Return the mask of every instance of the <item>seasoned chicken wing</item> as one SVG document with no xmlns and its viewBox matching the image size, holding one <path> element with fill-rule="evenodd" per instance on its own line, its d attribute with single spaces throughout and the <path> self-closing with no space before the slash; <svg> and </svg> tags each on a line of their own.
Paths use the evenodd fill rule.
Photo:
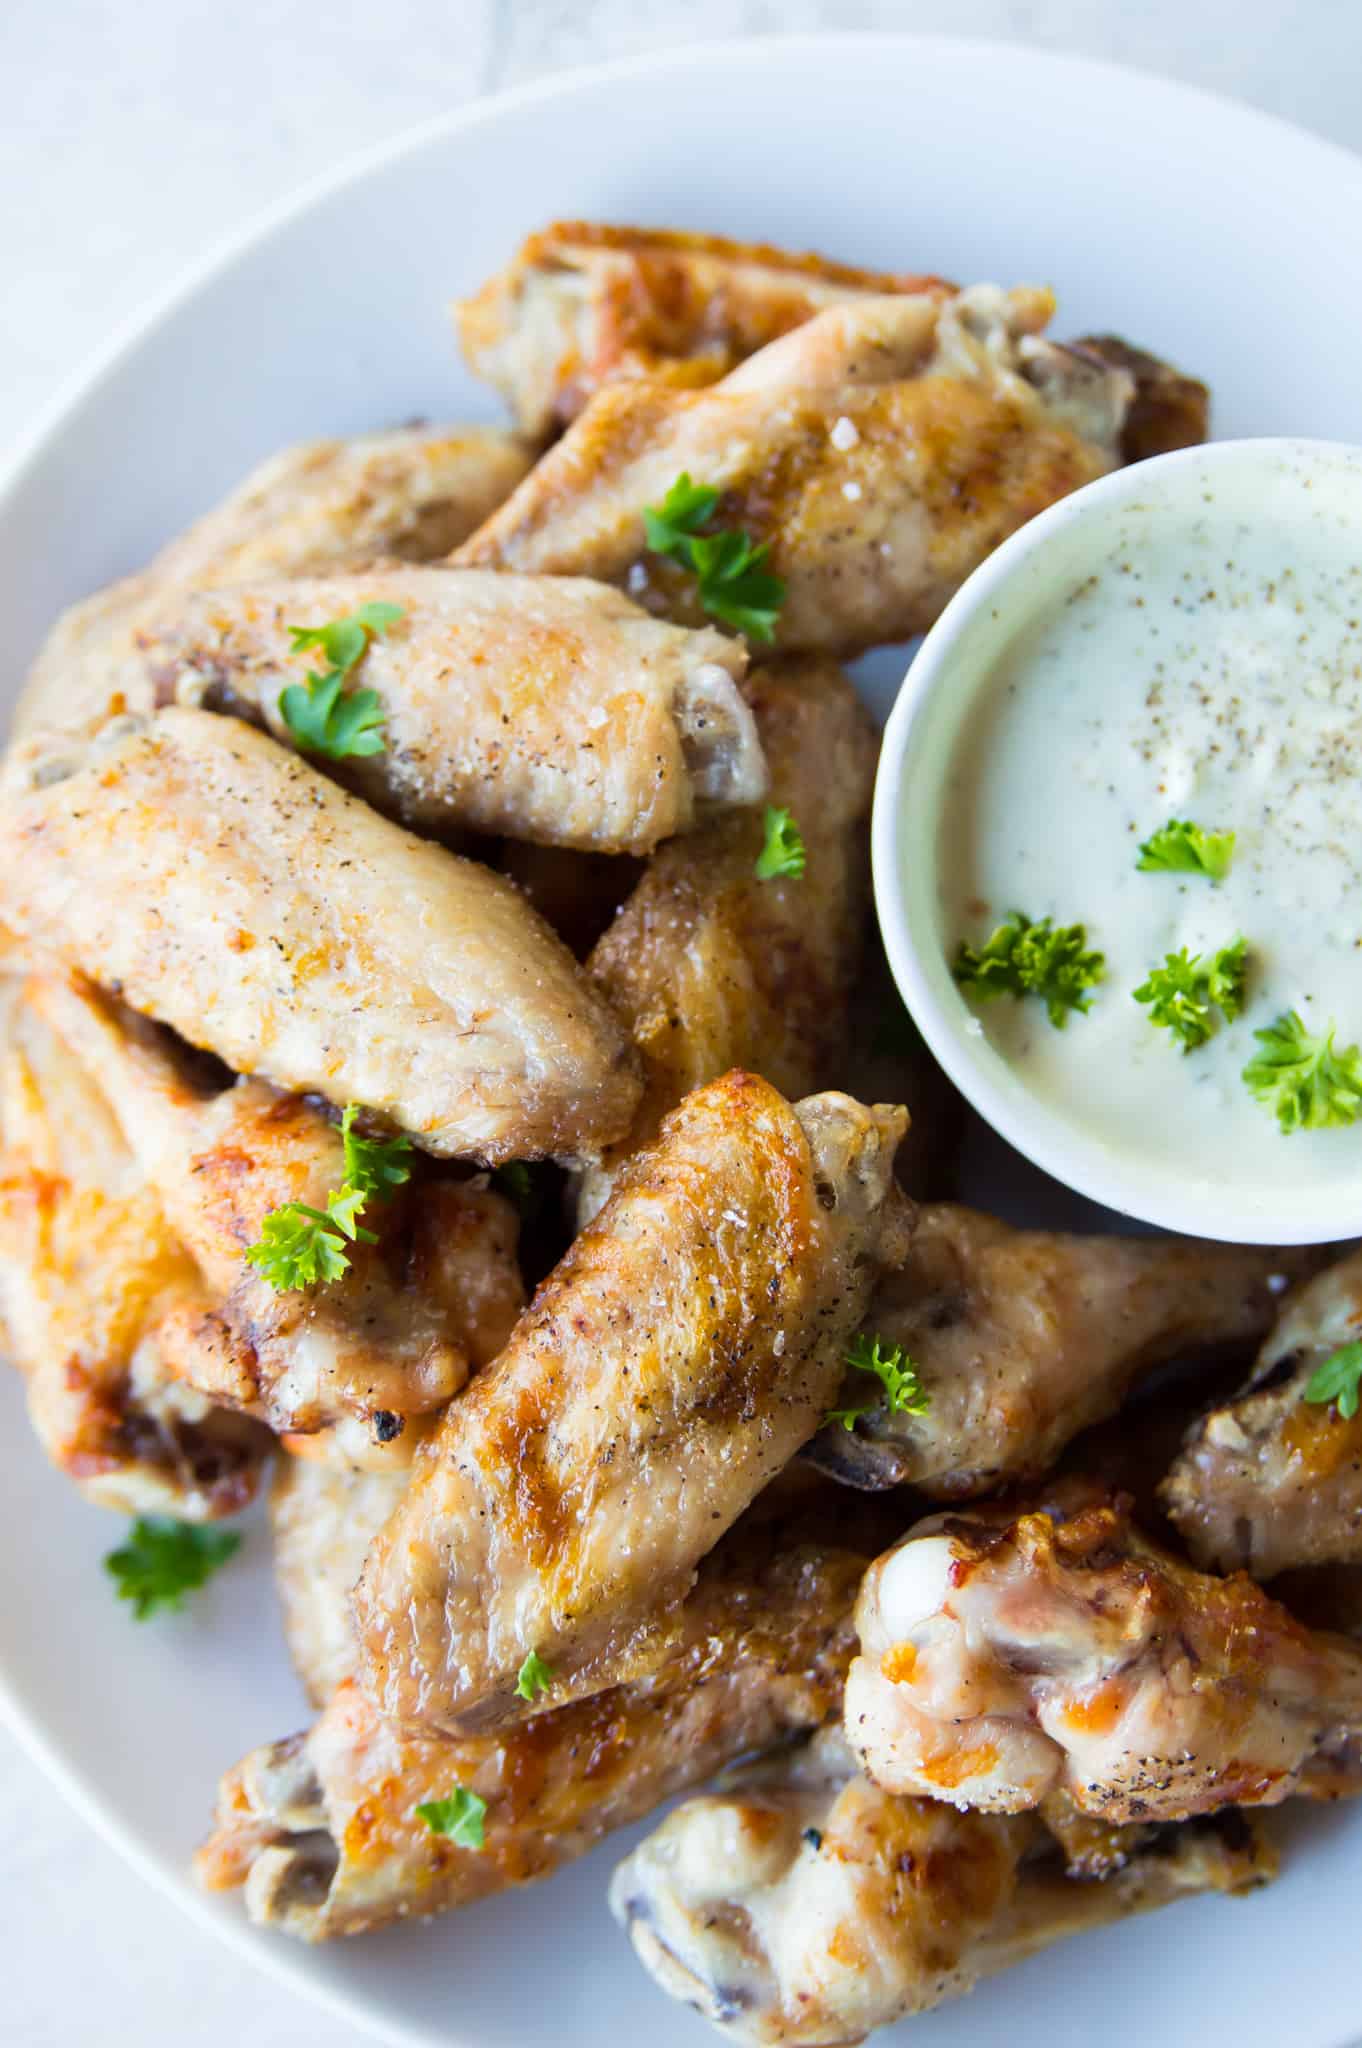
<svg viewBox="0 0 1362 2048">
<path fill-rule="evenodd" d="M 167 1513 L 196 1522 L 235 1511 L 250 1500 L 269 1448 L 266 1433 L 243 1417 L 223 1412 L 176 1379 L 169 1333 L 176 1311 L 201 1302 L 201 1281 L 133 1154 L 106 1099 L 42 1011 L 40 984 L 0 980 L 0 1332 L 9 1355 L 27 1380 L 29 1416 L 46 1453 L 97 1504 L 128 1513 Z"/>
<path fill-rule="evenodd" d="M 459 337 L 469 368 L 498 387 L 523 432 L 539 437 L 572 420 L 595 391 L 608 383 L 639 378 L 692 388 L 714 382 L 749 355 L 829 305 L 866 296 L 952 290 L 938 278 L 855 269 L 820 257 L 711 235 L 561 221 L 527 238 L 509 265 L 454 309 Z"/>
<path fill-rule="evenodd" d="M 1004 1508 L 940 1515 L 920 1524 L 868 1571 L 856 1607 L 861 1649 L 847 1681 L 846 1734 L 873 1778 L 888 1789 L 996 1812 L 1019 1812 L 1062 1792 L 1080 1812 L 1108 1822 L 1181 1820 L 1229 1805 L 1275 1804 L 1294 1794 L 1329 1798 L 1362 1791 L 1362 1651 L 1338 1637 L 1314 1635 L 1244 1576 L 1223 1580 L 1201 1575 L 1136 1532 L 1123 1499 L 1077 1488 L 1072 1501 L 1017 1515 Z"/>
<path fill-rule="evenodd" d="M 837 1079 L 847 1042 L 848 1002 L 870 893 L 865 832 L 877 756 L 873 730 L 848 678 L 828 660 L 779 662 L 751 677 L 748 692 L 771 775 L 770 802 L 792 812 L 807 855 L 802 875 L 761 880 L 755 872 L 764 837 L 760 818 L 736 815 L 662 848 L 589 958 L 589 971 L 613 1008 L 628 1024 L 643 1061 L 645 1093 L 629 1133 L 585 1174 L 578 1197 L 583 1220 L 598 1208 L 621 1161 L 654 1134 L 663 1115 L 689 1091 L 736 1066 L 751 1068 L 792 1098 Z"/>
<path fill-rule="evenodd" d="M 447 1729 L 486 1723 L 516 1710 L 516 1674 L 531 1651 L 582 1691 L 612 1684 L 652 1614 L 685 1596 L 700 1558 L 815 1429 L 842 1374 L 842 1353 L 881 1266 L 902 1256 L 908 1223 L 891 1172 L 904 1115 L 824 1094 L 792 1107 L 767 1082 L 738 1071 L 690 1094 L 622 1173 L 610 1200 L 540 1289 L 501 1356 L 448 1411 L 399 1508 L 372 1548 L 356 1597 L 368 1689 L 392 1719 Z"/>
<path fill-rule="evenodd" d="M 1241 1567 L 1265 1578 L 1293 1566 L 1362 1561 L 1362 1415 L 1343 1416 L 1336 1402 L 1306 1402 L 1305 1390 L 1317 1369 L 1338 1349 L 1362 1337 L 1362 1251 L 1353 1253 L 1290 1295 L 1241 1395 L 1211 1412 L 1193 1428 L 1162 1489 L 1163 1504 L 1199 1564 L 1223 1570 Z"/>
<path fill-rule="evenodd" d="M 1128 1828 L 1123 1853 L 1103 1882 L 1073 1880 L 1042 1817 L 962 1813 L 932 1799 L 895 1796 L 857 1773 L 838 1736 L 829 1730 L 803 1749 L 732 1772 L 719 1791 L 693 1797 L 671 1813 L 616 1870 L 609 1899 L 646 1969 L 663 1990 L 688 2003 L 733 2041 L 782 2048 L 842 2048 L 899 2019 L 927 2011 L 1061 1938 L 1205 1891 L 1241 1892 L 1269 1882 L 1277 1867 L 1271 1850 L 1235 1812 L 1172 1829 Z"/>
<path fill-rule="evenodd" d="M 835 1424 L 821 1433 L 810 1453 L 822 1468 L 857 1486 L 911 1485 L 938 1499 L 969 1498 L 1012 1482 L 1042 1477 L 1077 1432 L 1111 1414 L 1151 1370 L 1179 1355 L 1218 1346 L 1249 1343 L 1269 1327 L 1289 1278 L 1310 1267 L 1314 1253 L 1237 1247 L 1191 1240 L 1070 1235 L 1017 1229 L 975 1210 L 943 1204 L 923 1207 L 905 1265 L 886 1276 L 872 1303 L 866 1330 L 910 1354 L 930 1403 L 922 1415 L 871 1409 L 850 1433 Z"/>
<path fill-rule="evenodd" d="M 605 852 L 641 854 L 710 814 L 760 800 L 768 780 L 752 716 L 738 686 L 747 662 L 742 644 L 711 630 L 696 633 L 655 620 L 611 587 L 572 578 L 537 578 L 447 569 L 389 566 L 350 576 L 249 583 L 206 593 L 174 594 L 140 631 L 126 695 L 129 703 L 178 700 L 260 719 L 288 746 L 294 741 L 279 700 L 302 680 L 315 656 L 292 652 L 290 626 L 323 624 L 377 602 L 397 607 L 401 620 L 369 646 L 358 680 L 380 700 L 386 744 L 381 752 L 347 761 L 335 773 L 381 810 L 416 829 L 438 833 L 470 830 Z"/>
<path fill-rule="evenodd" d="M 444 555 L 477 527 L 520 481 L 531 463 L 529 447 L 496 429 L 411 427 L 347 440 L 315 441 L 287 449 L 262 464 L 222 503 L 159 553 L 148 568 L 72 606 L 57 622 L 29 675 L 12 726 L 17 736 L 41 727 L 72 731 L 97 727 L 109 716 L 144 708 L 125 695 L 140 679 L 126 668 L 140 629 L 164 606 L 168 592 L 219 587 L 253 579 L 337 573 L 385 556 L 425 562 Z"/>
<path fill-rule="evenodd" d="M 624 1031 L 562 945 L 503 877 L 406 834 L 255 729 L 204 711 L 169 707 L 147 729 L 108 727 L 65 778 L 9 795 L 0 807 L 0 920 L 26 944 L 81 970 L 244 1074 L 263 1074 L 282 1088 L 360 1104 L 394 1121 L 430 1151 L 497 1162 L 547 1153 L 577 1156 L 619 1136 L 632 1117 L 640 1091 Z"/>
<path fill-rule="evenodd" d="M 208 1297 L 192 1297 L 167 1317 L 175 1373 L 206 1396 L 266 1420 L 277 1432 L 327 1432 L 350 1419 L 356 1426 L 332 1440 L 334 1450 L 383 1463 L 409 1463 L 415 1439 L 470 1375 L 500 1350 L 525 1300 L 516 1257 L 518 1226 L 514 1206 L 485 1184 L 427 1180 L 417 1169 L 409 1185 L 364 1212 L 375 1241 L 349 1247 L 350 1270 L 324 1287 L 277 1291 L 244 1259 L 269 1213 L 296 1201 L 321 1210 L 346 1177 L 341 1133 L 315 1104 L 259 1081 L 199 1075 L 162 1031 L 88 986 L 53 983 L 42 991 L 43 1007 L 114 1104 L 124 1138 L 197 1268 Z"/>
<path fill-rule="evenodd" d="M 691 623 L 703 619 L 693 575 L 647 549 L 643 509 L 660 505 L 681 472 L 720 492 L 716 522 L 770 548 L 769 566 L 788 586 L 774 634 L 780 649 L 845 653 L 926 630 L 969 572 L 1026 519 L 1116 465 L 1137 386 L 1131 372 L 1040 338 L 1054 303 L 1044 291 L 980 286 L 948 299 L 927 295 L 875 298 L 832 308 L 750 358 L 715 387 L 697 392 L 627 384 L 604 389 L 505 504 L 455 555 L 465 565 L 595 577 L 622 584 L 648 608 Z"/>
<path fill-rule="evenodd" d="M 276 1586 L 290 1656 L 312 1704 L 321 1709 L 342 1683 L 356 1677 L 357 1659 L 350 1602 L 369 1544 L 401 1498 L 409 1477 L 406 1471 L 364 1471 L 297 1456 L 280 1457 L 268 1500 Z"/>
</svg>

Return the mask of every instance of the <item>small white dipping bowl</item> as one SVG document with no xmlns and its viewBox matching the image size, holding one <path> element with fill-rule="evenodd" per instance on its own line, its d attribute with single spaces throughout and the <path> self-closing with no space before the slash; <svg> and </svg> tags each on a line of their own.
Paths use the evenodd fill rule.
<svg viewBox="0 0 1362 2048">
<path fill-rule="evenodd" d="M 1123 550 L 1135 561 L 1161 532 L 1223 526 L 1228 545 L 1258 518 L 1274 521 L 1307 561 L 1311 534 L 1357 523 L 1362 564 L 1362 451 L 1322 442 L 1270 439 L 1207 444 L 1125 468 L 1077 492 L 1026 525 L 971 576 L 925 639 L 909 671 L 885 731 L 873 813 L 873 869 L 877 909 L 886 950 L 902 997 L 936 1058 L 963 1094 L 1006 1140 L 1048 1173 L 1096 1202 L 1168 1229 L 1243 1243 L 1325 1242 L 1362 1234 L 1362 1120 L 1345 1130 L 1278 1136 L 1269 1171 L 1236 1158 L 1234 1146 L 1208 1142 L 1203 1162 L 1162 1162 L 1156 1144 L 1139 1148 L 1116 1143 L 1076 1114 L 1040 1097 L 996 1048 L 951 975 L 939 893 L 938 859 L 945 791 L 966 721 L 1006 650 Z M 1102 947 L 1105 935 L 1094 927 L 1082 849 L 1074 845 L 1072 917 L 1088 923 L 1090 944 Z M 1328 1185 L 1311 1180 L 1312 1142 L 1331 1146 Z M 1362 1016 L 1338 1018 L 1340 1047 L 1362 1037 Z M 1097 999 L 1128 1002 L 1131 991 L 1102 984 Z M 1089 1024 L 1076 1015 L 1062 1036 L 1069 1042 Z M 1186 810 L 1173 800 L 1148 829 Z M 1093 663 L 1093 690 L 1104 688 L 1101 658 Z M 1232 818 L 1202 817 L 1209 830 L 1230 826 Z M 1282 990 L 1278 1010 L 1292 1008 L 1292 990 Z M 1359 780 L 1358 841 L 1362 846 L 1362 784 Z M 998 921 L 1016 904 L 994 904 Z M 1149 876 L 1153 887 L 1175 878 Z"/>
</svg>

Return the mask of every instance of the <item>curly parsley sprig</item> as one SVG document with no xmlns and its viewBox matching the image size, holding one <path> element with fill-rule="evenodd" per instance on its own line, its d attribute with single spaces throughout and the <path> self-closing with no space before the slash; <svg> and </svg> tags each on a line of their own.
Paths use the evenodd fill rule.
<svg viewBox="0 0 1362 2048">
<path fill-rule="evenodd" d="M 806 849 L 799 829 L 788 809 L 767 806 L 764 813 L 764 842 L 754 867 L 755 878 L 763 881 L 781 878 L 798 878 L 804 875 L 806 864 Z"/>
<path fill-rule="evenodd" d="M 850 1433 L 859 1417 L 877 1411 L 921 1415 L 927 1412 L 931 1400 L 920 1382 L 914 1362 L 901 1346 L 861 1332 L 854 1338 L 845 1355 L 845 1362 L 850 1368 L 878 1377 L 883 1391 L 883 1400 L 829 1410 L 823 1419 L 827 1423 L 838 1423 Z"/>
<path fill-rule="evenodd" d="M 245 1258 L 276 1291 L 294 1291 L 339 1280 L 349 1268 L 347 1244 L 377 1242 L 376 1235 L 358 1222 L 370 1200 L 386 1201 L 410 1176 L 411 1141 L 404 1133 L 391 1138 L 368 1138 L 354 1129 L 360 1106 L 352 1104 L 344 1108 L 341 1126 L 344 1163 L 343 1185 L 329 1194 L 323 1210 L 295 1200 L 268 1213 L 262 1221 L 260 1238 L 246 1250 Z"/>
<path fill-rule="evenodd" d="M 1316 1368 L 1304 1390 L 1304 1399 L 1309 1403 L 1322 1405 L 1333 1404 L 1342 1419 L 1350 1420 L 1357 1415 L 1359 1404 L 1359 1386 L 1362 1381 L 1362 1341 L 1352 1340 L 1337 1348 Z"/>
<path fill-rule="evenodd" d="M 1362 1114 L 1362 1053 L 1356 1045 L 1335 1049 L 1336 1026 L 1331 1022 L 1324 1033 L 1310 1034 L 1298 1013 L 1291 1009 L 1254 1034 L 1263 1049 L 1243 1068 L 1241 1076 L 1255 1097 L 1275 1112 L 1282 1132 L 1350 1125 Z"/>
<path fill-rule="evenodd" d="M 746 534 L 733 530 L 703 531 L 716 512 L 721 493 L 717 488 L 695 484 L 684 470 L 672 485 L 660 506 L 644 508 L 643 519 L 649 551 L 674 561 L 695 575 L 699 600 L 706 613 L 763 645 L 773 641 L 776 618 L 786 595 L 786 583 L 766 567 L 770 544 L 754 544 Z"/>
<path fill-rule="evenodd" d="M 240 1533 L 181 1522 L 167 1516 L 139 1517 L 132 1525 L 127 1542 L 104 1557 L 104 1566 L 116 1583 L 119 1598 L 131 1602 L 136 1620 L 143 1620 L 160 1609 L 175 1611 L 182 1607 L 185 1594 L 202 1586 L 234 1555 L 241 1543 Z"/>
<path fill-rule="evenodd" d="M 1215 832 L 1205 830 L 1191 820 L 1172 819 L 1138 847 L 1137 870 L 1148 872 L 1178 872 L 1202 874 L 1218 882 L 1228 873 L 1237 837 L 1233 831 Z"/>
<path fill-rule="evenodd" d="M 456 1787 L 448 1797 L 418 1804 L 413 1810 L 431 1833 L 449 1838 L 458 1846 L 480 1852 L 485 1847 L 485 1818 L 488 1804 L 478 1795 L 465 1787 Z"/>
<path fill-rule="evenodd" d="M 381 638 L 405 616 L 401 607 L 378 601 L 363 605 L 354 612 L 316 627 L 288 627 L 293 653 L 317 646 L 331 666 L 324 672 L 308 671 L 304 683 L 285 686 L 279 701 L 280 714 L 299 749 L 334 759 L 377 754 L 385 750 L 384 719 L 379 695 L 371 689 L 346 691 L 346 683 L 367 652 L 371 639 Z"/>
<path fill-rule="evenodd" d="M 1206 960 L 1199 954 L 1189 954 L 1187 947 L 1166 955 L 1162 966 L 1151 970 L 1146 981 L 1133 991 L 1133 1000 L 1149 1006 L 1149 1021 L 1157 1027 L 1167 1029 L 1181 1042 L 1184 1054 L 1205 1043 L 1216 1029 L 1214 1011 L 1218 1009 L 1227 1022 L 1243 1013 L 1247 972 L 1247 941 L 1241 936 Z"/>
<path fill-rule="evenodd" d="M 966 995 L 981 1003 L 1007 994 L 1018 998 L 1032 993 L 1046 1003 L 1049 1020 L 1057 1028 L 1064 1028 L 1071 1011 L 1086 1012 L 1090 1006 L 1090 992 L 1105 976 L 1105 955 L 1087 947 L 1086 927 L 1080 923 L 1056 928 L 1049 917 L 1035 922 L 1019 911 L 1012 912 L 978 950 L 962 940 L 952 967 L 953 977 Z"/>
</svg>

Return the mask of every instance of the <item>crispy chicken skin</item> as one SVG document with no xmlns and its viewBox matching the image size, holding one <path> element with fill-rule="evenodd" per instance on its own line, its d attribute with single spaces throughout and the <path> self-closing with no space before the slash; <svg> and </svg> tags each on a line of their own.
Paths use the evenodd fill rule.
<svg viewBox="0 0 1362 2048">
<path fill-rule="evenodd" d="M 899 2019 L 927 2011 L 1061 1938 L 1204 1891 L 1238 1892 L 1258 1887 L 1275 1875 L 1275 1856 L 1237 1813 L 1165 1830 L 1125 1828 L 1123 1850 L 1103 1882 L 1075 1881 L 1042 1817 L 961 1813 L 935 1800 L 895 1796 L 858 1773 L 836 1733 L 828 1730 L 804 1748 L 730 1773 L 718 1791 L 693 1797 L 671 1813 L 615 1871 L 609 1901 L 646 1969 L 663 1990 L 693 2006 L 729 2039 L 762 2048 L 842 2048 Z"/>
<path fill-rule="evenodd" d="M 1338 1637 L 1311 1633 L 1244 1576 L 1223 1580 L 1199 1574 L 1137 1533 L 1124 1499 L 1075 1486 L 1064 1501 L 1018 1515 L 1006 1508 L 939 1515 L 918 1525 L 867 1572 L 856 1606 L 861 1649 L 849 1675 L 845 1704 L 846 1734 L 870 1775 L 887 1789 L 995 1812 L 1019 1812 L 1062 1792 L 1081 1813 L 1111 1823 L 1182 1820 L 1230 1805 L 1275 1804 L 1290 1796 L 1337 1797 L 1362 1791 L 1362 1651 Z"/>
<path fill-rule="evenodd" d="M 1362 1336 L 1362 1252 L 1355 1252 L 1292 1293 L 1241 1394 L 1195 1424 L 1162 1489 L 1163 1504 L 1198 1564 L 1222 1570 L 1243 1568 L 1262 1578 L 1294 1566 L 1362 1561 L 1362 1416 L 1343 1417 L 1335 1404 L 1307 1403 L 1303 1393 L 1315 1371 L 1336 1349 Z"/>
<path fill-rule="evenodd" d="M 1010 1483 L 1042 1477 L 1077 1432 L 1115 1412 L 1143 1377 L 1171 1358 L 1215 1346 L 1250 1343 L 1270 1326 L 1288 1278 L 1307 1268 L 1314 1255 L 1165 1238 L 1068 1235 L 1017 1229 L 975 1210 L 945 1203 L 922 1208 L 906 1263 L 883 1279 L 867 1318 L 867 1331 L 910 1353 L 931 1403 L 924 1415 L 870 1411 L 851 1433 L 836 1425 L 822 1432 L 809 1455 L 845 1482 L 866 1486 L 909 1484 L 937 1499 L 973 1498 Z"/>
<path fill-rule="evenodd" d="M 878 1538 L 862 1515 L 849 1516 L 843 1502 L 800 1498 L 790 1512 L 760 1505 L 705 1558 L 690 1597 L 669 1616 L 645 1679 L 560 1707 L 553 1704 L 510 1730 L 449 1740 L 403 1737 L 352 1685 L 343 1684 L 311 1732 L 253 1752 L 223 1780 L 215 1832 L 198 1856 L 198 1875 L 213 1889 L 242 1885 L 251 1917 L 310 1941 L 363 1931 L 410 1914 L 428 1915 L 543 1876 L 738 1756 L 816 1726 L 836 1712 L 854 1641 L 850 1618 L 859 1579 Z M 472 1854 L 428 1832 L 413 1810 L 421 1801 L 446 1797 L 457 1783 L 487 1800 L 486 1848 Z"/>
<path fill-rule="evenodd" d="M 758 1077 L 736 1071 L 688 1096 L 623 1171 L 609 1201 L 540 1289 L 497 1362 L 475 1380 L 420 1455 L 403 1502 L 372 1548 L 356 1597 L 367 1688 L 385 1713 L 403 1723 L 458 1730 L 516 1712 L 516 1674 L 532 1650 L 581 1691 L 612 1685 L 652 1613 L 685 1596 L 699 1560 L 815 1429 L 842 1374 L 841 1356 L 880 1267 L 902 1256 L 909 1224 L 891 1175 L 903 1112 L 867 1109 L 842 1095 L 815 1096 L 794 1107 Z"/>
<path fill-rule="evenodd" d="M 874 295 L 951 290 L 941 280 L 919 274 L 894 274 L 855 268 L 817 256 L 708 235 L 562 221 L 528 237 L 509 264 L 454 310 L 459 341 L 470 368 L 500 390 L 523 433 L 540 438 L 572 420 L 595 392 L 608 383 L 639 379 L 690 388 L 713 383 L 751 354 L 831 304 Z"/>
<path fill-rule="evenodd" d="M 199 1302 L 200 1279 L 134 1157 L 102 1092 L 43 1013 L 41 984 L 0 981 L 0 1326 L 4 1347 L 27 1381 L 29 1414 L 43 1449 L 93 1503 L 129 1513 L 166 1513 L 197 1522 L 235 1511 L 250 1501 L 269 1449 L 266 1433 L 240 1416 L 224 1413 L 173 1378 L 166 1331 L 178 1307 Z"/>
<path fill-rule="evenodd" d="M 395 605 L 403 617 L 367 650 L 357 682 L 380 699 L 387 743 L 382 752 L 344 762 L 337 777 L 411 828 L 438 834 L 468 830 L 604 852 L 641 854 L 713 812 L 760 801 L 767 778 L 753 720 L 738 685 L 748 661 L 741 643 L 714 631 L 692 632 L 654 619 L 609 586 L 584 581 L 393 565 L 347 577 L 244 583 L 228 590 L 174 595 L 139 634 L 128 701 L 185 701 L 262 720 L 286 746 L 294 743 L 279 700 L 317 658 L 292 652 L 289 626 L 326 623 L 374 602 Z"/>
<path fill-rule="evenodd" d="M 470 1375 L 499 1351 L 525 1301 L 516 1256 L 518 1225 L 514 1206 L 484 1183 L 432 1182 L 419 1172 L 392 1200 L 367 1206 L 364 1220 L 378 1241 L 351 1246 L 349 1272 L 323 1288 L 277 1292 L 244 1258 L 270 1212 L 296 1200 L 320 1210 L 345 1178 L 341 1134 L 316 1104 L 254 1080 L 203 1083 L 158 1028 L 87 985 L 49 983 L 41 995 L 44 1009 L 114 1104 L 125 1140 L 198 1269 L 208 1299 L 192 1297 L 167 1317 L 175 1372 L 201 1393 L 267 1421 L 275 1431 L 313 1433 L 353 1421 L 330 1446 L 382 1464 L 409 1462 L 416 1438 Z"/>
<path fill-rule="evenodd" d="M 100 981 L 244 1074 L 262 1074 L 282 1088 L 361 1104 L 400 1126 L 431 1152 L 496 1162 L 547 1154 L 578 1155 L 622 1134 L 640 1094 L 625 1033 L 564 947 L 503 877 L 405 833 L 254 728 L 199 710 L 169 707 L 145 729 L 107 728 L 66 778 L 9 795 L 0 806 L 0 919 L 23 941 Z"/>
<path fill-rule="evenodd" d="M 681 471 L 721 491 L 717 522 L 771 547 L 770 565 L 788 585 L 775 630 L 779 649 L 844 654 L 926 630 L 969 572 L 1026 519 L 1115 466 L 1136 383 L 1130 373 L 1038 338 L 1054 306 L 1048 292 L 979 286 L 950 299 L 926 295 L 878 298 L 834 307 L 750 358 L 718 385 L 696 393 L 643 384 L 604 389 L 505 504 L 455 555 L 465 565 L 593 577 L 622 584 L 648 608 L 690 623 L 703 619 L 692 575 L 646 549 L 642 510 L 660 504 Z"/>
<path fill-rule="evenodd" d="M 165 605 L 168 592 L 224 586 L 262 578 L 330 574 L 355 569 L 381 556 L 421 561 L 438 559 L 470 534 L 512 490 L 531 466 L 528 446 L 495 429 L 411 427 L 347 440 L 314 441 L 286 449 L 261 465 L 223 502 L 160 552 L 146 570 L 93 595 L 62 614 L 27 679 L 12 725 L 17 737 L 42 727 L 83 731 L 112 715 L 142 708 L 125 694 L 138 680 L 126 668 L 140 629 Z"/>
<path fill-rule="evenodd" d="M 370 1542 L 395 1507 L 408 1481 L 406 1471 L 365 1471 L 286 1454 L 279 1459 L 268 1498 L 276 1587 L 290 1656 L 313 1707 L 322 1708 L 342 1683 L 355 1677 L 357 1661 L 349 1600 Z"/>
<path fill-rule="evenodd" d="M 770 802 L 793 812 L 805 844 L 804 875 L 760 881 L 754 872 L 764 835 L 760 817 L 736 815 L 661 848 L 587 962 L 594 981 L 630 1030 L 643 1062 L 645 1093 L 629 1133 L 583 1178 L 578 1215 L 595 1213 L 622 1159 L 654 1135 L 663 1115 L 690 1090 L 737 1066 L 751 1068 L 792 1098 L 839 1079 L 848 1035 L 848 1003 L 870 893 L 865 837 L 876 760 L 875 734 L 848 678 L 827 659 L 792 659 L 755 672 L 747 688 L 771 775 Z"/>
</svg>

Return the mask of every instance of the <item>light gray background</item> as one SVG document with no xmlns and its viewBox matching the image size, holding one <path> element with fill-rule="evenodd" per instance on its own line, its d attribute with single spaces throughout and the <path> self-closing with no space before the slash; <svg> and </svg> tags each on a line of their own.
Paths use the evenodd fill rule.
<svg viewBox="0 0 1362 2048">
<path fill-rule="evenodd" d="M 0 325 L 0 459 L 63 379 L 124 319 L 213 243 L 295 185 L 404 127 L 541 72 L 716 35 L 865 27 L 986 35 L 1133 63 L 1248 100 L 1362 150 L 1362 4 L 1357 0 L 574 0 L 216 0 L 0 0 L 0 220 L 4 225 L 4 315 Z M 8 2048 L 183 2048 L 357 2048 L 362 2037 L 245 1968 L 151 1891 L 73 1817 L 27 1759 L 0 1733 L 0 2040 Z"/>
</svg>

